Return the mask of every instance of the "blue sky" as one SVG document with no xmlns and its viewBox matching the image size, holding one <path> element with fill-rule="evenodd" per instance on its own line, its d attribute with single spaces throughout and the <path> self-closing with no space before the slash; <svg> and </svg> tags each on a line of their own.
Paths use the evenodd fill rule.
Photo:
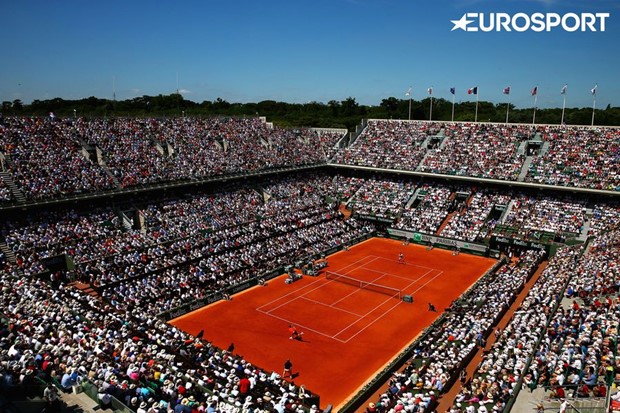
<svg viewBox="0 0 620 413">
<path fill-rule="evenodd" d="M 615 0 L 437 0 L 430 2 L 414 0 L 238 0 L 166 1 L 152 0 L 62 1 L 2 0 L 0 21 L 4 34 L 0 72 L 0 99 L 30 102 L 35 99 L 100 97 L 112 98 L 114 87 L 118 101 L 144 95 L 168 94 L 178 90 L 188 99 L 199 102 L 221 98 L 231 102 L 258 102 L 267 99 L 290 102 L 325 102 L 353 97 L 361 104 L 376 105 L 389 96 L 405 99 L 405 91 L 413 85 L 413 99 L 425 99 L 427 88 L 432 86 L 436 97 L 451 99 L 449 88 L 456 87 L 456 102 L 475 99 L 465 93 L 468 87 L 479 86 L 479 99 L 502 103 L 507 101 L 501 89 L 511 86 L 510 102 L 519 107 L 531 107 L 534 102 L 529 90 L 538 85 L 538 107 L 562 107 L 561 87 L 568 83 L 567 107 L 592 106 L 591 88 L 598 83 L 596 107 L 620 106 L 620 48 L 620 4 Z M 609 12 L 605 32 L 566 32 L 556 29 L 550 32 L 476 32 L 452 31 L 452 22 L 468 12 L 543 13 Z"/>
</svg>

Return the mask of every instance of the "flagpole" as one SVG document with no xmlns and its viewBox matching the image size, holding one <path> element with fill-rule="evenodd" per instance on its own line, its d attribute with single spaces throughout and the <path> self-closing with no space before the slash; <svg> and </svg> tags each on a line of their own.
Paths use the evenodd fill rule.
<svg viewBox="0 0 620 413">
<path fill-rule="evenodd" d="M 508 124 L 509 116 L 510 99 L 509 98 L 510 94 L 508 93 L 507 105 L 506 118 L 506 122 L 504 123 Z"/>
<path fill-rule="evenodd" d="M 430 108 L 429 121 L 433 120 L 432 119 L 432 109 L 433 97 L 431 93 L 430 100 Z"/>
<path fill-rule="evenodd" d="M 509 116 L 509 109 L 510 103 L 508 98 L 507 106 L 506 117 L 505 123 L 508 124 Z"/>
<path fill-rule="evenodd" d="M 452 111 L 451 122 L 454 122 L 454 108 L 455 100 L 455 96 L 453 93 L 452 104 Z"/>
<path fill-rule="evenodd" d="M 594 93 L 593 96 L 593 106 L 592 115 L 591 126 L 595 125 L 594 124 L 595 111 L 596 97 L 596 93 Z"/>
<path fill-rule="evenodd" d="M 532 124 L 534 125 L 535 124 L 535 120 L 537 105 L 537 98 L 538 94 L 536 89 L 535 99 L 534 104 L 533 120 Z"/>
<path fill-rule="evenodd" d="M 478 109 L 478 104 L 479 100 L 477 90 L 476 91 L 476 99 L 477 97 L 476 101 L 475 116 L 475 123 L 477 123 Z"/>
<path fill-rule="evenodd" d="M 562 112 L 561 121 L 560 125 L 564 125 L 564 119 L 565 109 L 566 97 L 566 93 L 564 93 L 563 96 L 563 105 Z"/>
<path fill-rule="evenodd" d="M 409 96 L 409 103 L 408 118 L 409 122 L 411 119 L 411 114 L 412 96 L 412 87 L 411 85 L 405 94 L 405 96 Z"/>
<path fill-rule="evenodd" d="M 411 119 L 411 105 L 412 103 L 411 104 L 412 99 L 410 94 L 409 104 L 408 117 L 409 122 Z"/>
</svg>

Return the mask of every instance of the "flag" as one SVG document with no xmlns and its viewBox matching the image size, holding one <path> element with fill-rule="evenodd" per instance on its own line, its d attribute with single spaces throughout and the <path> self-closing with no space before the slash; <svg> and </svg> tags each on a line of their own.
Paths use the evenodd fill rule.
<svg viewBox="0 0 620 413">
<path fill-rule="evenodd" d="M 411 96 L 412 90 L 412 88 L 410 87 L 405 94 L 405 96 Z"/>
<path fill-rule="evenodd" d="M 477 85 L 476 87 L 475 87 L 468 89 L 467 93 L 470 94 L 472 94 L 477 95 L 478 89 Z"/>
<path fill-rule="evenodd" d="M 451 87 L 450 89 L 450 93 L 454 95 L 455 93 L 455 87 Z"/>
<path fill-rule="evenodd" d="M 503 89 L 503 94 L 509 95 L 510 93 L 511 88 L 509 87 L 507 87 Z"/>
<path fill-rule="evenodd" d="M 431 86 L 429 89 L 428 87 L 428 94 L 431 95 L 432 95 L 433 90 Z"/>
<path fill-rule="evenodd" d="M 598 86 L 597 83 L 591 90 L 591 94 L 594 95 L 596 95 L 596 91 Z"/>
<path fill-rule="evenodd" d="M 566 84 L 562 87 L 561 92 L 562 95 L 566 94 L 567 90 L 567 84 Z"/>
<path fill-rule="evenodd" d="M 534 96 L 538 95 L 537 94 L 537 86 L 535 86 L 531 91 L 531 95 Z"/>
</svg>

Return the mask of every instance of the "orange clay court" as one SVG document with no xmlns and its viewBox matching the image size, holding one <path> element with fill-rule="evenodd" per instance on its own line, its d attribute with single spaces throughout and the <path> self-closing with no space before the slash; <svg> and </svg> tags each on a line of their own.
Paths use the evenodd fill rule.
<svg viewBox="0 0 620 413">
<path fill-rule="evenodd" d="M 390 287 L 381 292 L 365 289 L 339 281 L 327 280 L 323 271 L 318 277 L 306 276 L 290 285 L 285 283 L 285 275 L 270 280 L 266 286 L 258 286 L 235 295 L 231 301 L 221 301 L 173 320 L 171 324 L 194 335 L 204 328 L 204 337 L 220 348 L 227 348 L 232 341 L 235 345 L 235 352 L 254 365 L 282 374 L 284 361 L 289 358 L 293 364 L 292 373 L 299 373 L 294 382 L 320 395 L 322 408 L 331 403 L 337 410 L 436 319 L 446 307 L 481 277 L 497 261 L 493 259 L 464 254 L 452 255 L 451 251 L 439 249 L 427 250 L 423 245 L 402 245 L 401 241 L 379 238 L 373 238 L 328 257 L 328 271 Z M 303 341 L 289 340 L 288 324 L 294 324 L 303 335 Z M 394 289 L 401 290 L 403 295 L 413 295 L 414 303 L 406 303 L 393 295 Z M 428 312 L 428 303 L 434 304 L 438 312 Z M 404 253 L 405 263 L 399 263 L 400 252 Z"/>
</svg>

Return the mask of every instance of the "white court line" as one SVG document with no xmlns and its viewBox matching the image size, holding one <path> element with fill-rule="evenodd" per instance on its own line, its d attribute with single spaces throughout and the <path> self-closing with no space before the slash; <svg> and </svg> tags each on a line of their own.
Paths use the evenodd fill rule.
<svg viewBox="0 0 620 413">
<path fill-rule="evenodd" d="M 345 344 L 347 343 L 376 322 L 386 316 L 394 309 L 403 303 L 401 300 L 398 300 L 397 304 L 396 304 L 383 313 L 383 314 L 361 329 L 347 340 L 343 341 Z"/>
<path fill-rule="evenodd" d="M 340 308 L 334 306 L 335 303 L 331 305 L 320 301 L 310 299 L 303 296 L 299 298 L 315 303 L 316 304 L 317 304 L 330 308 L 359 317 L 363 317 L 363 315 L 362 315 Z M 336 302 L 337 304 L 340 300 Z"/>
<path fill-rule="evenodd" d="M 366 326 L 361 329 L 343 343 L 347 343 L 362 332 L 375 323 L 379 320 L 383 318 L 387 315 L 395 308 L 403 302 L 400 299 L 399 302 L 386 311 L 380 316 L 378 317 Z M 419 291 L 429 283 L 444 273 L 444 271 L 440 271 L 438 274 L 425 283 L 420 287 L 416 290 L 413 292 L 415 293 Z"/>
<path fill-rule="evenodd" d="M 439 271 L 439 273 L 430 279 L 425 283 L 421 285 L 418 289 L 414 290 L 414 294 L 415 293 L 419 291 L 435 279 L 444 273 L 444 271 Z M 438 271 L 437 269 L 436 271 Z"/>
<path fill-rule="evenodd" d="M 375 256 L 373 255 L 369 255 L 350 264 L 339 269 L 338 272 L 334 271 L 329 271 L 338 274 L 345 275 L 355 270 L 355 269 L 364 268 L 364 265 L 369 264 L 382 257 Z M 343 270 L 354 265 L 358 264 L 359 262 L 371 257 L 375 257 L 372 260 L 365 264 L 362 264 L 347 272 L 340 272 Z"/>
<path fill-rule="evenodd" d="M 394 287 L 393 288 L 403 291 L 415 284 L 420 280 L 424 278 L 433 271 L 440 271 L 435 269 L 429 269 L 419 277 L 415 279 L 412 279 L 408 277 L 400 276 L 385 272 L 364 267 L 358 267 L 366 271 L 371 272 L 382 274 L 382 276 L 370 282 L 374 283 L 377 281 L 386 276 L 390 276 L 396 278 L 402 279 L 408 281 L 412 281 L 408 285 L 402 288 L 398 288 Z M 421 268 L 427 268 L 425 267 L 418 267 Z"/>
<path fill-rule="evenodd" d="M 435 270 L 437 269 L 423 266 L 416 264 L 410 264 L 405 262 L 405 264 L 403 265 L 416 267 L 423 268 L 429 270 Z M 375 257 L 378 259 L 380 259 L 392 262 L 399 262 L 396 260 L 394 260 L 383 257 L 372 255 L 369 256 Z"/>
<path fill-rule="evenodd" d="M 290 324 L 294 324 L 314 333 L 333 339 L 342 343 L 347 343 L 369 327 L 387 315 L 403 302 L 400 300 L 381 315 L 346 340 L 339 339 L 337 336 L 386 303 L 394 297 L 391 297 L 379 304 L 362 316 L 358 314 L 336 307 L 336 304 L 357 293 L 360 289 L 356 290 L 333 303 L 331 305 L 307 298 L 306 295 L 323 287 L 329 283 L 323 283 L 312 289 L 305 291 L 304 290 L 323 280 L 318 279 L 300 290 L 293 291 L 283 296 L 277 298 L 257 308 L 257 311 L 286 322 Z M 285 318 L 272 314 L 272 312 L 300 298 L 308 301 L 313 302 L 359 317 L 358 319 L 340 331 L 335 335 L 330 335 L 301 324 L 293 322 Z M 364 266 L 380 259 L 395 262 L 397 261 L 374 255 L 369 255 L 340 269 L 340 271 L 356 264 L 360 265 L 348 271 L 341 274 L 345 275 L 357 269 L 361 269 L 382 274 L 371 283 L 379 280 L 387 275 L 405 279 L 409 278 L 379 271 L 367 268 Z M 404 264 L 428 270 L 422 275 L 411 283 L 407 288 L 426 276 L 433 271 L 439 271 L 439 273 L 418 288 L 412 293 L 416 293 L 442 274 L 444 271 L 413 264 Z M 301 295 L 292 298 L 278 306 L 267 311 L 262 309 L 265 307 L 301 291 L 303 291 Z M 370 257 L 374 258 L 363 264 L 358 264 Z M 330 279 L 325 281 L 332 282 Z"/>
<path fill-rule="evenodd" d="M 370 310 L 365 314 L 358 319 L 358 320 L 351 323 L 346 327 L 337 333 L 336 336 L 345 331 L 351 327 L 365 317 L 378 308 L 382 306 L 386 303 L 392 298 L 394 298 L 395 297 L 390 297 L 376 306 Z M 392 310 L 392 309 L 396 307 L 394 305 L 388 312 Z M 396 305 L 400 304 L 400 300 L 398 300 L 398 304 L 396 304 Z M 382 317 L 388 313 L 384 313 L 381 317 Z M 345 341 L 345 343 L 349 341 L 350 339 L 349 337 L 349 340 Z M 358 333 L 356 335 L 360 333 L 358 331 Z M 357 291 L 361 291 L 361 288 L 360 290 Z M 363 331 L 363 328 L 362 330 L 359 331 Z"/>
<path fill-rule="evenodd" d="M 373 272 L 381 274 L 383 274 L 383 276 L 391 276 L 391 277 L 405 280 L 410 281 L 416 282 L 427 276 L 431 271 L 438 271 L 436 270 L 429 270 L 422 274 L 419 278 L 413 279 L 409 277 L 401 276 L 386 272 L 378 270 L 371 269 L 363 267 L 359 267 L 362 268 L 368 272 Z M 383 277 L 379 277 L 377 280 L 381 278 Z"/>
<path fill-rule="evenodd" d="M 330 306 L 334 308 L 338 308 L 333 306 L 341 302 L 347 298 L 353 295 L 359 291 L 359 289 L 355 289 L 357 290 L 354 290 L 350 293 L 332 303 Z M 335 282 L 331 280 L 327 280 L 329 281 L 332 282 Z M 357 287 L 353 286 L 351 287 L 355 288 Z"/>
<path fill-rule="evenodd" d="M 290 324 L 294 322 L 284 318 L 273 314 L 272 312 L 297 300 L 302 299 L 332 308 L 335 310 L 354 315 L 359 318 L 357 320 L 347 326 L 343 331 L 352 326 L 368 314 L 362 315 L 357 314 L 341 308 L 335 307 L 336 304 L 353 295 L 359 292 L 361 289 L 357 289 L 331 304 L 331 305 L 307 298 L 306 295 L 323 287 L 335 281 L 329 280 L 325 280 L 328 281 L 312 289 L 305 291 L 299 296 L 294 297 L 267 311 L 262 309 L 269 305 L 293 294 L 301 290 L 293 291 L 281 297 L 275 299 L 257 308 L 256 310 L 270 316 L 287 322 Z M 344 341 L 336 337 L 323 333 L 304 325 L 297 323 L 293 323 L 307 330 L 344 343 Z M 307 286 L 304 287 L 304 289 L 321 281 L 321 279 L 318 279 Z M 376 257 L 369 262 L 375 261 L 379 257 Z M 358 262 L 364 260 L 365 259 L 358 260 Z M 364 267 L 356 267 L 360 269 Z M 383 305 L 385 301 L 384 302 L 379 305 Z"/>
<path fill-rule="evenodd" d="M 300 289 L 295 290 L 291 292 L 262 305 L 256 309 L 262 311 L 261 309 L 285 298 L 291 295 L 296 294 L 312 286 L 317 283 L 320 283 L 322 280 L 322 278 L 317 278 L 316 280 Z M 283 304 L 268 311 L 272 311 L 294 301 L 300 297 L 302 297 L 306 294 L 321 288 L 326 284 L 322 283 L 318 286 L 308 291 L 304 291 L 301 296 L 296 296 L 291 299 Z"/>
<path fill-rule="evenodd" d="M 258 311 L 263 313 L 280 320 L 284 321 L 288 324 L 293 324 L 302 328 L 305 330 L 314 332 L 315 333 L 335 340 L 344 343 L 346 342 L 342 340 L 335 337 L 311 328 L 307 326 L 297 323 L 285 318 L 260 310 L 257 309 Z"/>
<path fill-rule="evenodd" d="M 294 301 L 300 298 L 304 298 L 306 294 L 317 290 L 334 281 L 331 280 L 326 280 L 325 279 L 326 283 L 319 283 L 325 278 L 323 277 L 315 279 L 316 280 L 300 289 L 291 292 L 275 299 L 257 308 L 260 311 L 268 314 L 273 311 L 293 302 Z M 262 308 L 268 306 L 285 298 L 295 294 L 301 292 L 302 294 L 296 296 L 289 300 L 284 302 L 278 306 L 273 308 L 268 311 L 263 311 Z M 321 284 L 312 289 L 307 289 L 317 283 Z M 362 261 L 364 259 L 361 259 L 356 262 Z M 372 260 L 369 262 L 373 262 L 376 258 Z M 363 267 L 356 267 L 359 268 L 365 268 Z"/>
</svg>

